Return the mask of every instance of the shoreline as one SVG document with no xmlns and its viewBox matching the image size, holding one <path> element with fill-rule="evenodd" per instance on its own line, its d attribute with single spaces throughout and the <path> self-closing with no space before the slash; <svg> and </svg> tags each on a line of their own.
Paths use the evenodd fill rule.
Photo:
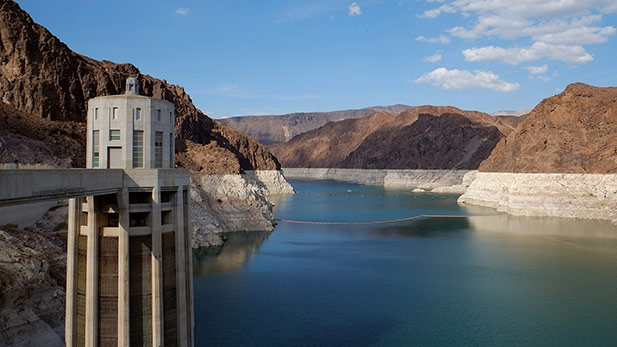
<svg viewBox="0 0 617 347">
<path fill-rule="evenodd" d="M 293 188 L 285 179 L 281 171 L 277 170 L 260 170 L 248 171 L 242 174 L 217 174 L 191 175 L 191 189 L 190 193 L 191 203 L 190 212 L 193 248 L 220 246 L 225 242 L 220 235 L 227 232 L 244 231 L 270 231 L 274 229 L 275 219 L 273 213 L 273 205 L 270 196 L 294 194 Z"/>
<path fill-rule="evenodd" d="M 479 172 L 467 191 L 459 197 L 458 202 L 464 204 L 476 205 L 494 208 L 498 211 L 517 216 L 557 217 L 582 219 L 605 220 L 617 223 L 617 174 L 576 174 L 554 173 L 513 173 Z"/>
<path fill-rule="evenodd" d="M 473 180 L 477 171 L 473 170 L 433 170 L 377 169 L 349 169 L 327 168 L 282 168 L 283 175 L 287 178 L 292 179 L 327 180 L 331 180 L 349 182 L 366 185 L 372 185 L 383 186 L 389 188 L 402 188 L 415 190 L 417 192 L 428 192 L 454 194 L 461 194 L 465 192 Z"/>
<path fill-rule="evenodd" d="M 401 188 L 410 189 L 415 192 L 428 192 L 442 194 L 459 194 L 458 203 L 465 205 L 487 207 L 515 216 L 546 217 L 555 217 L 573 219 L 606 220 L 617 224 L 617 174 L 579 174 L 557 173 L 517 173 L 479 172 L 475 170 L 419 170 L 308 168 L 282 168 L 283 174 L 291 179 L 328 180 L 342 181 L 367 185 L 378 185 L 390 188 Z"/>
</svg>

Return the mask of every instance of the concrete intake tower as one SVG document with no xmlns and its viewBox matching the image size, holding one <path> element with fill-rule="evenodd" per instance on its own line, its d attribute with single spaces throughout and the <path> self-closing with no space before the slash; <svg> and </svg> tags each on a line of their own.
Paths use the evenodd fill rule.
<svg viewBox="0 0 617 347">
<path fill-rule="evenodd" d="M 99 97 L 89 100 L 87 122 L 87 167 L 89 172 L 109 171 L 119 183 L 108 183 L 112 188 L 69 199 L 66 293 L 66 346 L 193 346 L 192 259 L 188 204 L 189 176 L 186 170 L 174 169 L 174 105 L 166 101 L 139 95 L 139 84 L 136 78 L 128 78 L 125 94 Z"/>
</svg>

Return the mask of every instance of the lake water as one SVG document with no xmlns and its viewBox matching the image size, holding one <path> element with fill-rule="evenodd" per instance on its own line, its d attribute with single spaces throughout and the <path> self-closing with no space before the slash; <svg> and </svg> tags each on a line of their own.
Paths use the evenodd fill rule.
<svg viewBox="0 0 617 347">
<path fill-rule="evenodd" d="M 423 214 L 475 215 L 469 218 L 429 218 L 396 224 L 370 225 L 304 225 L 280 223 L 273 233 L 233 233 L 218 255 L 202 251 L 195 252 L 195 346 L 348 346 L 485 345 L 537 345 L 562 346 L 617 345 L 617 230 L 609 223 L 515 217 L 499 214 L 489 209 L 467 209 L 456 204 L 456 196 L 425 194 L 329 181 L 291 181 L 299 194 L 277 200 L 276 217 L 282 219 L 346 222 L 389 220 Z"/>
</svg>

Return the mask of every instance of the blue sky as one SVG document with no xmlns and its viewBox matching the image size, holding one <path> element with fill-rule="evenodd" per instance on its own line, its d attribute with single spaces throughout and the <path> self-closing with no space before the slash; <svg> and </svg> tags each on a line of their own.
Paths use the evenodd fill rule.
<svg viewBox="0 0 617 347">
<path fill-rule="evenodd" d="M 498 110 L 516 110 L 534 107 L 542 99 L 561 92 L 569 83 L 580 82 L 601 86 L 614 86 L 617 73 L 617 0 L 371 0 L 259 1 L 237 0 L 178 0 L 17 0 L 21 7 L 75 51 L 94 58 L 135 64 L 142 72 L 185 87 L 198 108 L 215 118 L 237 115 L 272 114 L 306 111 L 325 111 L 400 103 L 411 105 L 448 105 L 491 113 Z"/>
</svg>

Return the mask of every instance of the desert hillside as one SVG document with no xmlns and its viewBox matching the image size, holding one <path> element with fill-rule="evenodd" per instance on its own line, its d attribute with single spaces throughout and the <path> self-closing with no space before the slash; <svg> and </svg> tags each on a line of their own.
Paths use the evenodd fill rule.
<svg viewBox="0 0 617 347">
<path fill-rule="evenodd" d="M 617 134 L 617 87 L 595 87 L 580 83 L 570 84 L 561 94 L 546 99 L 537 105 L 526 118 L 517 126 L 516 130 L 500 141 L 489 157 L 480 165 L 480 170 L 490 172 L 545 173 L 617 173 L 617 150 L 615 146 L 615 134 Z"/>
<path fill-rule="evenodd" d="M 483 160 L 487 158 L 498 141 L 513 130 L 513 124 L 481 112 L 465 111 L 452 107 L 420 106 L 397 114 L 385 113 L 377 113 L 364 118 L 352 119 L 329 123 L 322 127 L 297 136 L 288 142 L 274 145 L 270 147 L 284 167 L 315 167 L 382 169 L 476 169 Z"/>
<path fill-rule="evenodd" d="M 394 105 L 390 106 L 377 106 L 360 109 L 326 112 L 318 112 L 296 113 L 281 115 L 269 115 L 253 116 L 233 117 L 222 119 L 220 121 L 246 133 L 266 145 L 285 142 L 300 134 L 320 127 L 331 121 L 337 121 L 348 119 L 362 118 L 367 116 L 376 112 L 383 112 L 398 113 L 410 108 L 410 106 L 402 105 Z"/>
<path fill-rule="evenodd" d="M 261 144 L 237 130 L 209 118 L 194 106 L 189 95 L 181 87 L 147 75 L 142 75 L 137 67 L 130 64 L 117 64 L 107 61 L 97 61 L 74 52 L 45 28 L 37 23 L 12 0 L 1 0 L 0 6 L 0 100 L 22 112 L 22 116 L 43 118 L 53 121 L 68 121 L 85 122 L 88 99 L 98 96 L 123 93 L 126 77 L 139 77 L 142 94 L 167 100 L 175 104 L 177 117 L 176 124 L 176 144 L 178 164 L 202 173 L 238 173 L 248 169 L 276 169 L 280 167 L 275 157 Z M 78 159 L 69 165 L 81 165 Z M 4 125 L 0 121 L 0 128 L 4 130 Z M 81 141 L 85 147 L 85 138 Z"/>
</svg>

